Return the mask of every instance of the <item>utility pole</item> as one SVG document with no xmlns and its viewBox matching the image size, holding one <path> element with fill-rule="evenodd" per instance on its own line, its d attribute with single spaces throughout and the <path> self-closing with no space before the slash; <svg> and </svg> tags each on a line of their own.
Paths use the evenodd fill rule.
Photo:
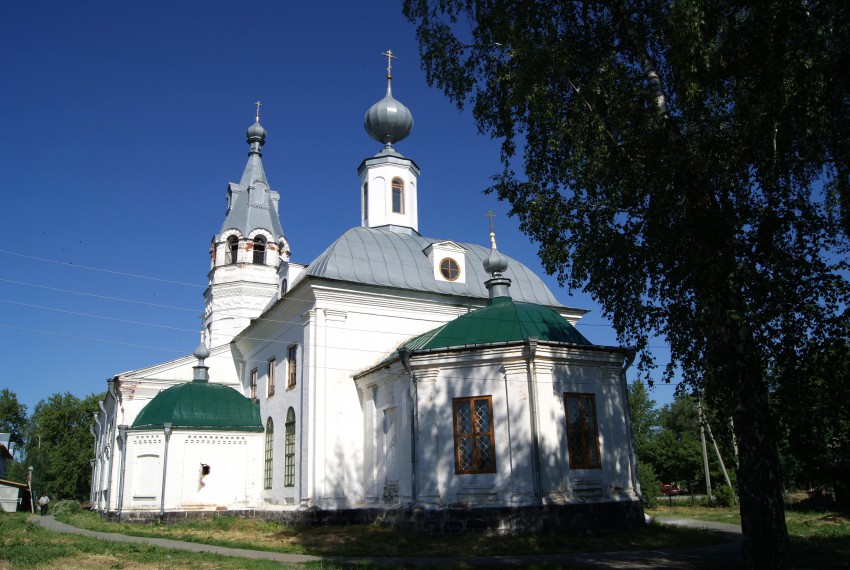
<svg viewBox="0 0 850 570">
<path fill-rule="evenodd" d="M 709 502 L 713 501 L 711 486 L 710 474 L 704 425 L 702 419 L 702 410 L 699 397 L 697 395 L 697 402 L 700 421 L 700 431 L 704 464 L 705 477 L 706 483 L 707 497 Z"/>
</svg>

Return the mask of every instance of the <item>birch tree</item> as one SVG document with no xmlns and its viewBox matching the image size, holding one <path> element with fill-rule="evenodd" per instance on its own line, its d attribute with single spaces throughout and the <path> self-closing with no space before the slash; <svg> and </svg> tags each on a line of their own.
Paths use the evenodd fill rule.
<svg viewBox="0 0 850 570">
<path fill-rule="evenodd" d="M 639 370 L 647 376 L 655 363 L 647 340 L 657 335 L 667 341 L 673 358 L 663 373 L 668 380 L 677 374 L 700 389 L 712 408 L 733 419 L 739 453 L 738 478 L 745 556 L 749 567 L 787 568 L 791 565 L 772 412 L 768 402 L 775 370 L 793 371 L 799 353 L 840 336 L 848 317 L 848 242 L 850 219 L 850 3 L 836 1 L 628 0 L 573 1 L 499 0 L 405 0 L 404 13 L 415 25 L 426 77 L 460 107 L 470 106 L 480 131 L 501 140 L 502 166 L 489 190 L 508 201 L 524 232 L 537 242 L 543 266 L 570 287 L 582 288 L 594 296 L 615 325 L 621 343 L 640 349 Z"/>
</svg>

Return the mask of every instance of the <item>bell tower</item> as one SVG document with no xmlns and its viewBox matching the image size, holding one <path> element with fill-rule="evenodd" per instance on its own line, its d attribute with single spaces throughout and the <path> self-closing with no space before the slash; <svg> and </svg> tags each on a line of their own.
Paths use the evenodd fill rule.
<svg viewBox="0 0 850 570">
<path fill-rule="evenodd" d="M 278 210 L 279 194 L 271 189 L 264 172 L 261 149 L 268 133 L 260 124 L 260 103 L 257 102 L 256 122 L 247 129 L 247 142 L 249 146 L 248 161 L 239 183 L 229 183 L 227 190 L 227 212 L 219 233 L 213 236 L 211 247 L 211 265 L 208 287 L 205 292 L 205 326 L 210 347 L 226 344 L 264 310 L 270 301 L 278 297 L 278 270 L 289 262 L 290 251 L 280 223 Z"/>
</svg>

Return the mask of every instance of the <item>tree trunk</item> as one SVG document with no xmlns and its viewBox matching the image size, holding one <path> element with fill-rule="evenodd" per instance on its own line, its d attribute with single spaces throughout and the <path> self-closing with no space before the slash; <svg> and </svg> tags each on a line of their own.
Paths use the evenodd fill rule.
<svg viewBox="0 0 850 570">
<path fill-rule="evenodd" d="M 744 364 L 755 357 L 751 354 L 738 359 L 738 381 L 733 384 L 736 403 L 734 411 L 734 425 L 739 451 L 738 478 L 744 554 L 749 568 L 792 568 L 789 539 L 787 532 L 777 449 L 768 404 L 767 386 L 759 366 Z M 740 346 L 748 346 L 747 352 L 751 352 L 752 343 L 744 342 Z"/>
</svg>

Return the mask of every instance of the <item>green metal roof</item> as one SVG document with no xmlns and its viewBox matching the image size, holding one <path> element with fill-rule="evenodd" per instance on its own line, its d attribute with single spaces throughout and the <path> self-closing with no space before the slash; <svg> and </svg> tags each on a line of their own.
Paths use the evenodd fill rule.
<svg viewBox="0 0 850 570">
<path fill-rule="evenodd" d="M 260 418 L 259 406 L 232 388 L 225 385 L 195 381 L 171 387 L 163 391 L 151 400 L 138 415 L 131 428 L 137 430 L 162 428 L 164 423 L 170 422 L 174 429 L 262 432 L 263 428 Z"/>
<path fill-rule="evenodd" d="M 588 345 L 592 344 L 584 337 L 563 317 L 551 308 L 535 304 L 516 302 L 509 297 L 498 297 L 490 300 L 487 306 L 461 316 L 433 330 L 413 338 L 400 347 L 413 351 L 521 341 L 534 337 L 542 341 Z M 397 355 L 393 354 L 390 359 Z"/>
</svg>

